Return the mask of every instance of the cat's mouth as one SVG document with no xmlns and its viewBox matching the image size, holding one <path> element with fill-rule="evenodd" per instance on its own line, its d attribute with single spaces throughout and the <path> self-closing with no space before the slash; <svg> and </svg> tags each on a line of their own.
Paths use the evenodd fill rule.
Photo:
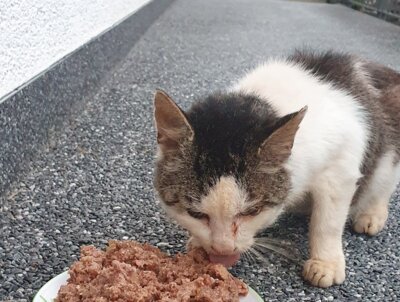
<svg viewBox="0 0 400 302">
<path fill-rule="evenodd" d="M 240 257 L 240 253 L 237 253 L 229 255 L 219 255 L 210 253 L 209 256 L 209 260 L 214 263 L 218 263 L 223 265 L 226 267 L 230 267 L 234 265 L 239 261 Z"/>
</svg>

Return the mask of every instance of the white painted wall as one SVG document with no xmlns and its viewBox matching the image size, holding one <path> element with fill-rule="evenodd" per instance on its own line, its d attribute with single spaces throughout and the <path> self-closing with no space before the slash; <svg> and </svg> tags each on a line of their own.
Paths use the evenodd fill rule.
<svg viewBox="0 0 400 302">
<path fill-rule="evenodd" d="M 118 22 L 138 9 L 151 0 L 0 0 L 0 98 L 14 90 L 25 83 L 57 61 Z"/>
</svg>

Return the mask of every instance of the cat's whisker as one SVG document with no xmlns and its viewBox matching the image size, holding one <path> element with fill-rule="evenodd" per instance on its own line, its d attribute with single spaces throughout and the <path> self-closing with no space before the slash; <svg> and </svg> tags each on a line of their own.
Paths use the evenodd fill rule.
<svg viewBox="0 0 400 302">
<path fill-rule="evenodd" d="M 271 251 L 283 256 L 290 259 L 294 257 L 292 255 L 291 253 L 286 251 L 286 250 L 280 248 L 273 245 L 260 243 L 256 243 L 255 246 L 256 247 L 261 248 L 259 249 Z"/>
<path fill-rule="evenodd" d="M 249 260 L 249 262 L 252 266 L 255 262 L 255 261 L 254 257 L 251 253 L 250 251 L 246 251 L 246 254 Z"/>
<path fill-rule="evenodd" d="M 242 252 L 242 254 L 246 260 L 249 264 L 253 264 L 253 259 L 251 258 L 250 253 L 247 249 L 246 251 Z"/>
<path fill-rule="evenodd" d="M 300 264 L 304 261 L 301 258 L 300 254 L 297 252 L 290 252 L 284 249 L 270 244 L 262 243 L 257 243 L 256 241 L 255 247 L 258 247 L 259 249 L 271 251 L 276 253 L 296 263 Z"/>
<path fill-rule="evenodd" d="M 242 252 L 240 255 L 240 257 L 246 261 L 248 260 L 245 252 Z"/>
<path fill-rule="evenodd" d="M 256 250 L 252 249 L 250 252 L 250 256 L 251 255 L 253 260 L 253 264 L 259 262 L 267 263 L 266 262 L 266 261 L 262 259 L 260 259 L 258 258 L 262 255 L 255 255 L 257 254 L 253 252 Z"/>
<path fill-rule="evenodd" d="M 251 254 L 249 250 L 247 250 L 244 252 L 248 260 L 249 264 L 253 264 L 254 262 L 253 256 Z"/>
<path fill-rule="evenodd" d="M 286 240 L 273 238 L 267 237 L 257 237 L 259 238 L 255 238 L 255 240 L 256 242 L 270 244 L 281 247 L 290 247 L 294 246 L 294 243 Z"/>
<path fill-rule="evenodd" d="M 265 264 L 266 265 L 270 265 L 270 264 L 269 260 L 258 251 L 253 247 L 249 249 L 250 253 L 254 255 L 256 259 Z"/>
<path fill-rule="evenodd" d="M 243 256 L 245 260 L 251 264 L 252 264 L 252 263 L 248 254 L 248 251 L 246 251 L 242 253 L 241 256 Z"/>
</svg>

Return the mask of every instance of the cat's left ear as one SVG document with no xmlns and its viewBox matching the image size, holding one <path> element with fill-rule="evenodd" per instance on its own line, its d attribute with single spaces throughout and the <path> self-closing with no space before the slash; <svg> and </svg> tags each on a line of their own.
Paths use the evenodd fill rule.
<svg viewBox="0 0 400 302">
<path fill-rule="evenodd" d="M 307 109 L 307 105 L 299 111 L 285 116 L 280 119 L 277 123 L 277 127 L 275 131 L 263 142 L 258 151 L 258 153 L 262 160 L 270 166 L 277 166 L 283 164 L 290 156 L 296 134 L 300 124 L 305 116 Z"/>
<path fill-rule="evenodd" d="M 154 103 L 154 114 L 157 131 L 157 141 L 160 147 L 163 152 L 173 151 L 178 149 L 181 142 L 185 139 L 193 139 L 193 131 L 184 113 L 174 101 L 162 90 L 157 90 L 155 94 Z"/>
</svg>

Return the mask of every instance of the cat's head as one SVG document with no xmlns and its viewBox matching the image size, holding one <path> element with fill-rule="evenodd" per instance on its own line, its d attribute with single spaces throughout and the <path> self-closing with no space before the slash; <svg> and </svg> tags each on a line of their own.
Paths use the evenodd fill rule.
<svg viewBox="0 0 400 302">
<path fill-rule="evenodd" d="M 155 185 L 159 198 L 170 216 L 191 233 L 196 242 L 210 253 L 225 255 L 230 255 L 242 253 L 252 246 L 257 232 L 275 222 L 285 206 L 285 201 L 290 189 L 290 177 L 283 166 L 290 155 L 296 132 L 305 114 L 306 108 L 279 119 L 267 103 L 254 96 L 238 94 L 224 94 L 214 95 L 196 104 L 185 114 L 165 92 L 157 91 L 155 97 L 155 122 L 157 130 L 158 153 L 156 162 Z"/>
</svg>

